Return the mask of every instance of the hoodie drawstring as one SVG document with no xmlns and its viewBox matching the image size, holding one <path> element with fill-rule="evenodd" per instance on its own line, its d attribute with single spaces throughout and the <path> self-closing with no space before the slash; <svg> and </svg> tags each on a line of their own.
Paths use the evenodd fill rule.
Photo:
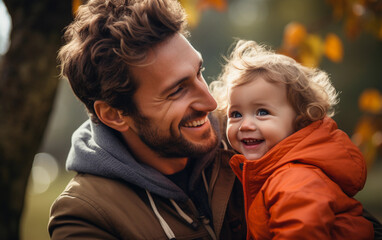
<svg viewBox="0 0 382 240">
<path fill-rule="evenodd" d="M 205 189 L 206 189 L 206 190 L 208 194 L 209 189 L 205 174 L 204 169 L 202 172 L 202 177 Z"/>
<path fill-rule="evenodd" d="M 203 216 L 199 219 L 201 219 L 203 224 L 213 240 L 216 240 L 217 238 L 215 233 L 209 223 L 210 223 L 210 220 Z"/>
<path fill-rule="evenodd" d="M 172 240 L 176 240 L 175 235 L 167 223 L 164 219 L 160 214 L 151 195 L 149 191 L 146 190 L 146 193 L 149 199 L 150 204 L 158 220 L 168 239 Z M 197 223 L 182 210 L 176 202 L 172 199 L 170 199 L 170 201 L 176 210 L 179 215 L 188 223 L 194 228 L 198 227 L 197 226 Z M 201 219 L 207 231 L 210 235 L 213 240 L 216 240 L 216 236 L 214 232 L 209 224 L 209 220 L 207 218 L 203 217 Z"/>
<path fill-rule="evenodd" d="M 228 149 L 227 143 L 223 140 L 221 140 L 222 146 L 223 144 L 223 149 L 226 150 Z"/>
<path fill-rule="evenodd" d="M 198 227 L 197 226 L 197 223 L 182 210 L 173 199 L 170 199 L 170 201 L 180 216 L 194 228 Z"/>
<path fill-rule="evenodd" d="M 149 199 L 150 203 L 150 204 L 164 231 L 169 240 L 176 240 L 175 235 L 167 223 L 162 216 L 161 216 L 149 191 L 146 190 L 146 193 Z M 176 210 L 179 215 L 188 223 L 194 228 L 195 228 L 197 227 L 197 223 L 183 211 L 173 199 L 170 199 L 170 201 Z M 201 218 L 203 224 L 213 240 L 217 239 L 216 235 L 212 228 L 209 224 L 210 223 L 209 219 L 208 219 L 203 216 Z M 202 172 L 202 177 L 205 189 L 206 189 L 207 193 L 209 192 L 208 182 L 207 181 L 204 170 Z M 227 144 L 222 140 L 223 147 L 226 151 L 228 149 Z"/>
<path fill-rule="evenodd" d="M 204 225 L 206 229 L 209 233 L 212 239 L 215 240 L 217 239 L 216 236 L 215 232 L 213 230 L 209 224 L 210 223 L 209 219 L 208 219 L 203 216 L 201 218 L 202 222 Z M 202 172 L 202 177 L 204 184 L 205 188 L 208 194 L 209 190 L 208 183 L 206 178 L 204 170 Z"/>
<path fill-rule="evenodd" d="M 160 214 L 158 210 L 150 193 L 146 190 L 146 192 L 150 202 L 150 204 L 155 214 L 159 221 L 161 226 L 165 233 L 169 240 L 175 240 L 176 239 L 174 234 L 173 232 L 167 223 Z"/>
</svg>

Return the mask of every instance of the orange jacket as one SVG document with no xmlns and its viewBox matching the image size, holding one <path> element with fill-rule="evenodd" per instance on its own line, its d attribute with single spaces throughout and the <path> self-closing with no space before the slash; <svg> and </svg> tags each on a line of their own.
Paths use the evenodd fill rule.
<svg viewBox="0 0 382 240">
<path fill-rule="evenodd" d="M 361 153 L 344 132 L 338 129 L 336 124 L 330 117 L 323 120 L 317 121 L 288 137 L 275 146 L 260 159 L 249 161 L 241 155 L 236 155 L 231 158 L 230 164 L 235 173 L 242 182 L 244 191 L 246 216 L 248 227 L 248 239 L 373 239 L 373 228 L 371 223 L 362 217 L 362 205 L 352 197 L 363 188 L 366 178 L 366 166 Z"/>
</svg>

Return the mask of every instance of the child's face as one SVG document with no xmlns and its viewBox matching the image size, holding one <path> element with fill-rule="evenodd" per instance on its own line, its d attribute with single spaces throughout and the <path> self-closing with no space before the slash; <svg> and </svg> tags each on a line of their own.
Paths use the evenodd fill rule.
<svg viewBox="0 0 382 240">
<path fill-rule="evenodd" d="M 229 142 L 234 149 L 241 153 L 249 160 L 259 159 L 276 144 L 294 132 L 293 124 L 296 117 L 296 113 L 287 99 L 285 84 L 277 84 L 268 82 L 260 76 L 252 81 L 241 86 L 236 87 L 229 90 L 227 134 Z"/>
</svg>

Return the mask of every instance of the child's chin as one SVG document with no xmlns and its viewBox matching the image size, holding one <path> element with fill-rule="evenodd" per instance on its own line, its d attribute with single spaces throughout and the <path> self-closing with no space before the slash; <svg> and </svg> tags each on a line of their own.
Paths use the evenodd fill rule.
<svg viewBox="0 0 382 240">
<path fill-rule="evenodd" d="M 257 160 L 261 158 L 263 156 L 259 154 L 244 154 L 244 155 L 247 160 L 252 160 L 250 161 L 254 160 Z"/>
</svg>

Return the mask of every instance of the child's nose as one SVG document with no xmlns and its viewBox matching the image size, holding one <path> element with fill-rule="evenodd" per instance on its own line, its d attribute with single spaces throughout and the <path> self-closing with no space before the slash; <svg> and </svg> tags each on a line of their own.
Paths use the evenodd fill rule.
<svg viewBox="0 0 382 240">
<path fill-rule="evenodd" d="M 252 118 L 248 117 L 244 117 L 239 129 L 241 131 L 255 131 L 256 129 L 256 125 Z"/>
</svg>

